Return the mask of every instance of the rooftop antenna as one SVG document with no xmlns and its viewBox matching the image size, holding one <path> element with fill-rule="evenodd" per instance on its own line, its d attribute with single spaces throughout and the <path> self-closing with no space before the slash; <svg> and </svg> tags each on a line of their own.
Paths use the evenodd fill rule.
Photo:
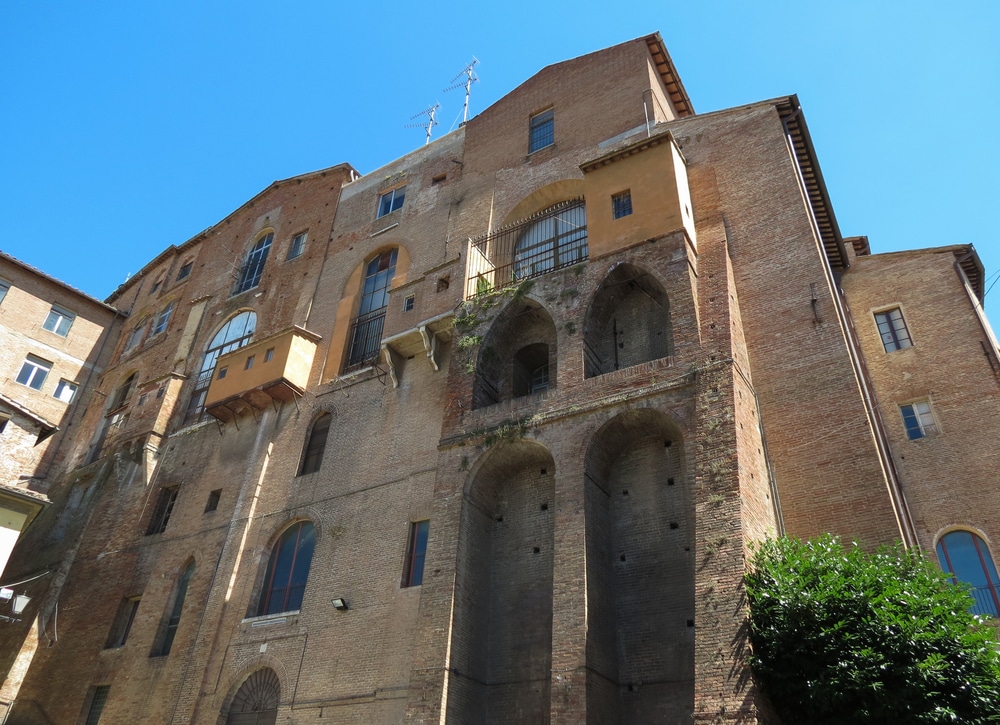
<svg viewBox="0 0 1000 725">
<path fill-rule="evenodd" d="M 433 127 L 439 125 L 437 120 L 435 120 L 435 115 L 441 104 L 437 103 L 420 112 L 410 117 L 412 121 L 422 116 L 427 116 L 429 120 L 425 123 L 407 124 L 404 127 L 425 128 L 426 136 L 425 145 L 430 144 L 432 129 Z"/>
<path fill-rule="evenodd" d="M 451 80 L 451 85 L 443 90 L 446 92 L 455 89 L 464 87 L 465 91 L 465 98 L 463 116 L 463 126 L 468 119 L 469 101 L 471 93 L 471 85 L 479 80 L 474 71 L 474 67 L 479 61 L 473 56 L 472 61 L 458 74 Z M 456 83 L 461 76 L 465 76 L 465 81 L 460 83 Z"/>
</svg>

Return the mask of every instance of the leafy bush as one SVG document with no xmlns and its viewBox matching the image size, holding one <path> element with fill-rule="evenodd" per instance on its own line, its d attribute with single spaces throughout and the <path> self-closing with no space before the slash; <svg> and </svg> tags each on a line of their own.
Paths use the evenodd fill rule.
<svg viewBox="0 0 1000 725">
<path fill-rule="evenodd" d="M 968 611 L 972 600 L 962 588 L 951 585 L 948 578 L 930 561 L 901 547 L 884 548 L 871 556 L 855 544 L 846 551 L 837 538 L 828 536 L 810 542 L 782 539 L 764 542 L 755 553 L 745 582 L 750 608 L 751 663 L 758 681 L 785 725 L 952 723 L 1000 723 L 1000 664 L 994 630 Z"/>
</svg>

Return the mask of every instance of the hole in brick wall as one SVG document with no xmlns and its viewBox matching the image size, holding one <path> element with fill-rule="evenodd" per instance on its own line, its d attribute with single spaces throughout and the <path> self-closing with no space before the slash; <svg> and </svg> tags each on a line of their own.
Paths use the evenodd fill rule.
<svg viewBox="0 0 1000 725">
<path fill-rule="evenodd" d="M 548 504 L 546 503 L 542 503 L 539 510 L 546 511 L 548 510 Z"/>
<path fill-rule="evenodd" d="M 631 683 L 629 683 L 627 687 L 627 690 L 630 692 L 634 691 L 634 685 Z"/>
<path fill-rule="evenodd" d="M 495 520 L 498 523 L 503 522 L 503 516 L 497 516 Z"/>
<path fill-rule="evenodd" d="M 715 329 L 716 327 L 717 326 L 713 323 L 709 325 L 710 329 Z"/>
<path fill-rule="evenodd" d="M 536 554 L 540 553 L 540 547 L 534 547 L 533 549 L 533 553 Z"/>
<path fill-rule="evenodd" d="M 629 491 L 626 489 L 622 491 L 622 495 L 624 496 L 628 496 L 629 495 Z"/>
<path fill-rule="evenodd" d="M 672 486 L 675 485 L 675 482 L 673 478 L 668 478 L 667 480 L 667 484 L 668 486 Z"/>
<path fill-rule="evenodd" d="M 684 551 L 686 552 L 690 552 L 690 547 L 684 547 Z"/>
<path fill-rule="evenodd" d="M 414 359 L 415 356 L 413 355 L 411 355 L 406 358 L 407 360 L 411 360 Z"/>
<path fill-rule="evenodd" d="M 672 446 L 672 441 L 668 440 L 667 439 L 664 443 L 664 447 L 666 447 L 668 448 Z"/>
<path fill-rule="evenodd" d="M 714 387 L 710 390 L 713 394 L 717 394 L 719 391 L 718 387 Z"/>
<path fill-rule="evenodd" d="M 669 527 L 671 528 L 670 529 L 674 530 L 679 528 L 679 524 L 676 522 L 670 522 Z"/>
<path fill-rule="evenodd" d="M 622 554 L 621 556 L 620 554 L 620 561 L 625 562 L 627 558 L 626 555 Z"/>
<path fill-rule="evenodd" d="M 716 301 L 716 297 L 710 297 L 709 300 L 710 302 L 714 302 Z"/>
<path fill-rule="evenodd" d="M 694 627 L 694 620 L 689 619 L 688 621 L 687 619 L 687 627 L 692 628 L 690 627 Z"/>
<path fill-rule="evenodd" d="M 547 469 L 543 468 L 540 471 L 540 475 L 547 475 Z"/>
</svg>

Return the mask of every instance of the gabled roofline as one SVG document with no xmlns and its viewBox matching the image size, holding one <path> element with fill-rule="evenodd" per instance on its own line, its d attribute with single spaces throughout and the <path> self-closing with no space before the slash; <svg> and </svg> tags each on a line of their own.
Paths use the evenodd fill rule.
<svg viewBox="0 0 1000 725">
<path fill-rule="evenodd" d="M 52 276 L 33 266 L 0 250 L 0 257 L 25 270 L 74 294 L 92 303 L 97 306 L 108 310 L 114 313 L 119 312 L 116 308 Z"/>
<path fill-rule="evenodd" d="M 659 32 L 655 32 L 644 39 L 673 105 L 680 119 L 695 114 L 693 106 Z"/>
</svg>

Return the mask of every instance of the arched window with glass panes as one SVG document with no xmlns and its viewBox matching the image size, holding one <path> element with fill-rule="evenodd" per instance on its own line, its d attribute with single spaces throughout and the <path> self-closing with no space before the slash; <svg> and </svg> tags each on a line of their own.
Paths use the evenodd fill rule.
<svg viewBox="0 0 1000 725">
<path fill-rule="evenodd" d="M 185 419 L 185 424 L 193 424 L 202 419 L 205 398 L 213 377 L 219 356 L 247 345 L 252 339 L 256 327 L 257 315 L 251 311 L 244 311 L 232 317 L 223 324 L 206 347 L 201 365 L 195 379 L 195 383 Z"/>
<path fill-rule="evenodd" d="M 272 547 L 258 600 L 251 616 L 261 616 L 299 610 L 301 606 L 313 555 L 316 534 L 314 525 L 308 521 L 299 521 L 286 529 Z"/>
<path fill-rule="evenodd" d="M 936 546 L 939 562 L 943 570 L 951 574 L 954 581 L 969 585 L 974 604 L 971 609 L 973 613 L 985 616 L 997 617 L 1000 612 L 1000 582 L 994 562 L 986 542 L 978 535 L 968 530 L 954 530 L 941 537 Z"/>
<path fill-rule="evenodd" d="M 361 299 L 357 315 L 351 330 L 351 345 L 346 369 L 349 371 L 370 365 L 377 358 L 379 353 L 386 310 L 388 304 L 389 290 L 395 271 L 398 250 L 393 248 L 381 252 L 371 259 L 366 266 Z"/>
</svg>

